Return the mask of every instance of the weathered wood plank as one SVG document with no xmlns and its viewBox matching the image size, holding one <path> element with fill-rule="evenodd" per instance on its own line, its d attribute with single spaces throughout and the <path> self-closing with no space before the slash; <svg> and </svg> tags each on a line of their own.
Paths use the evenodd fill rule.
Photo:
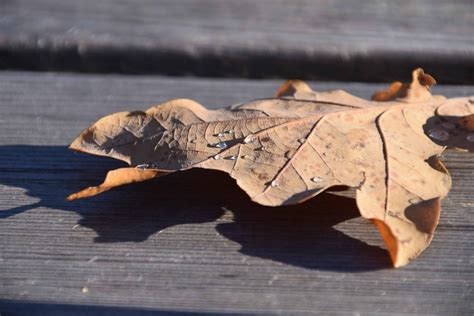
<svg viewBox="0 0 474 316">
<path fill-rule="evenodd" d="M 238 2 L 210 0 L 186 1 L 167 0 L 121 1 L 110 0 L 98 1 L 93 0 L 71 1 L 49 0 L 11 0 L 0 2 L 0 69 L 63 70 L 96 72 L 157 73 L 186 75 L 264 77 L 293 77 L 338 80 L 380 81 L 403 78 L 414 67 L 421 66 L 436 74 L 441 83 L 473 83 L 474 62 L 472 57 L 474 53 L 472 0 L 453 1 L 432 0 L 406 1 L 371 1 L 348 5 L 345 0 L 327 1 L 291 1 L 271 0 L 255 1 L 247 0 Z"/>
<path fill-rule="evenodd" d="M 359 217 L 353 200 L 328 194 L 299 206 L 270 208 L 251 203 L 243 192 L 225 174 L 194 171 L 172 175 L 155 181 L 120 188 L 91 199 L 69 203 L 63 201 L 66 195 L 85 186 L 99 182 L 107 169 L 121 165 L 118 161 L 69 152 L 66 146 L 81 129 L 104 114 L 125 109 L 142 109 L 171 97 L 190 97 L 212 108 L 273 94 L 279 81 L 264 81 L 158 78 L 4 72 L 0 77 L 0 311 L 10 311 L 23 302 L 31 301 L 41 303 L 19 306 L 28 312 L 36 309 L 68 311 L 67 304 L 115 306 L 94 311 L 133 312 L 148 310 L 251 313 L 300 314 L 316 312 L 323 314 L 403 314 L 458 315 L 471 313 L 473 300 L 474 210 L 473 198 L 474 158 L 454 152 L 446 156 L 446 160 L 454 178 L 454 187 L 448 198 L 444 200 L 442 218 L 433 243 L 416 261 L 401 269 L 392 270 L 374 227 Z M 381 86 L 364 84 L 312 83 L 318 89 L 343 88 L 364 97 Z M 473 94 L 473 87 L 439 86 L 434 91 L 451 96 Z M 75 306 L 68 310 L 74 312 L 83 308 Z"/>
</svg>

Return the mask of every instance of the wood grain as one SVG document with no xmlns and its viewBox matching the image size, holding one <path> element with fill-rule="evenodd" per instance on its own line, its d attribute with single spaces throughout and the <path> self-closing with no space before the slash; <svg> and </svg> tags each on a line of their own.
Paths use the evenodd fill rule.
<svg viewBox="0 0 474 316">
<path fill-rule="evenodd" d="M 36 310 L 78 314 L 85 309 L 98 313 L 147 313 L 151 310 L 165 314 L 171 312 L 292 314 L 360 314 L 364 315 L 399 314 L 461 315 L 473 312 L 474 203 L 473 198 L 474 158 L 460 153 L 447 153 L 445 160 L 453 176 L 454 186 L 449 196 L 444 200 L 441 221 L 432 244 L 418 259 L 402 269 L 393 270 L 375 228 L 360 218 L 353 199 L 329 193 L 298 206 L 272 208 L 256 205 L 224 174 L 197 170 L 175 174 L 150 182 L 120 188 L 90 199 L 71 203 L 63 201 L 66 195 L 88 185 L 99 183 L 107 169 L 123 165 L 117 161 L 70 152 L 66 146 L 87 124 L 108 113 L 121 110 L 141 109 L 173 97 L 189 97 L 213 108 L 273 94 L 281 82 L 221 79 L 191 79 L 2 72 L 0 79 L 0 313 L 11 314 L 20 311 L 31 314 Z M 314 89 L 342 88 L 366 98 L 381 85 L 312 82 Z M 472 86 L 438 86 L 433 92 L 453 96 L 474 95 Z"/>
<path fill-rule="evenodd" d="M 439 81 L 445 83 L 474 83 L 474 62 L 472 57 L 474 52 L 472 6 L 471 0 L 449 1 L 438 0 L 398 1 L 371 1 L 348 5 L 345 0 L 321 1 L 246 0 L 237 2 L 212 0 L 185 1 L 167 0 L 143 0 L 138 4 L 131 0 L 91 0 L 71 1 L 49 0 L 9 0 L 0 2 L 0 68 L 9 69 L 80 71 L 87 72 L 156 73 L 179 75 L 260 77 L 294 77 L 333 80 L 383 81 L 400 80 L 416 67 L 421 66 L 431 73 L 436 73 Z"/>
</svg>

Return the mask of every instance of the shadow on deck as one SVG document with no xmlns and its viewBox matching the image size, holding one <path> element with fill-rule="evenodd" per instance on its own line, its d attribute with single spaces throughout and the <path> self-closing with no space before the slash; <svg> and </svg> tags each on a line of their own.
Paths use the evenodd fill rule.
<svg viewBox="0 0 474 316">
<path fill-rule="evenodd" d="M 37 208 L 50 208 L 75 212 L 83 217 L 77 224 L 94 230 L 97 234 L 95 242 L 108 243 L 131 241 L 142 242 L 155 233 L 173 226 L 184 224 L 213 222 L 222 217 L 227 209 L 233 213 L 233 219 L 223 223 L 216 223 L 215 228 L 221 235 L 241 245 L 240 252 L 246 255 L 268 259 L 304 268 L 349 272 L 356 272 L 381 269 L 390 267 L 389 258 L 385 250 L 354 239 L 335 229 L 334 225 L 359 216 L 355 201 L 349 198 L 325 193 L 300 205 L 280 207 L 266 207 L 251 202 L 247 195 L 237 187 L 233 179 L 220 172 L 204 170 L 194 170 L 172 174 L 149 182 L 125 186 L 89 199 L 70 202 L 63 201 L 66 196 L 85 187 L 99 183 L 107 170 L 123 166 L 119 162 L 108 159 L 70 152 L 65 146 L 45 146 L 12 145 L 0 147 L 0 182 L 4 185 L 22 188 L 28 196 L 39 199 L 38 203 L 0 210 L 0 220 Z"/>
</svg>

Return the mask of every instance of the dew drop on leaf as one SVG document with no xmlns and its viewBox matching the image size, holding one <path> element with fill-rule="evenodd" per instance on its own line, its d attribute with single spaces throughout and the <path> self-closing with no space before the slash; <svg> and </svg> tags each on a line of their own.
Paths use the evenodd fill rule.
<svg viewBox="0 0 474 316">
<path fill-rule="evenodd" d="M 296 151 L 294 150 L 290 150 L 286 152 L 285 153 L 285 158 L 290 159 L 294 156 Z"/>
<path fill-rule="evenodd" d="M 227 144 L 224 142 L 220 142 L 216 143 L 208 144 L 212 147 L 218 148 L 222 149 L 227 148 Z"/>
<path fill-rule="evenodd" d="M 244 143 L 250 143 L 256 140 L 256 136 L 252 134 L 248 135 L 244 140 Z"/>
<path fill-rule="evenodd" d="M 318 183 L 322 181 L 322 178 L 321 178 L 317 176 L 314 177 L 310 180 L 316 183 Z"/>
<path fill-rule="evenodd" d="M 417 204 L 421 202 L 422 200 L 420 198 L 416 197 L 417 198 L 411 198 L 409 201 L 410 204 Z"/>
</svg>

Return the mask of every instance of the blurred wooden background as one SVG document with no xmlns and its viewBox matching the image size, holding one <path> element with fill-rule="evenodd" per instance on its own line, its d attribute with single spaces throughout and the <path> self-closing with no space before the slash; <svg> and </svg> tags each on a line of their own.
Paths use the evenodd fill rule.
<svg viewBox="0 0 474 316">
<path fill-rule="evenodd" d="M 0 68 L 11 69 L 127 73 L 158 73 L 168 75 L 231 76 L 258 78 L 267 77 L 354 81 L 384 81 L 405 79 L 414 67 L 421 67 L 437 76 L 441 83 L 473 83 L 474 60 L 473 53 L 474 40 L 472 35 L 474 23 L 472 0 L 451 1 L 437 0 L 400 1 L 367 1 L 352 3 L 343 0 L 323 1 L 244 0 L 238 1 L 198 0 L 194 1 L 156 0 L 101 0 L 62 1 L 54 0 L 1 0 L 0 5 Z"/>
<path fill-rule="evenodd" d="M 100 182 L 108 169 L 123 165 L 117 161 L 70 152 L 66 147 L 80 131 L 101 116 L 121 110 L 143 109 L 171 98 L 187 97 L 214 108 L 272 95 L 286 77 L 311 79 L 315 90 L 344 89 L 366 99 L 386 81 L 408 79 L 412 68 L 422 66 L 442 83 L 433 90 L 448 97 L 473 95 L 474 10 L 472 1 L 374 1 L 361 3 L 342 1 L 130 1 L 0 0 L 0 315 L 144 315 L 161 313 L 175 315 L 240 314 L 446 315 L 473 314 L 474 244 L 474 157 L 454 152 L 444 157 L 455 183 L 449 197 L 443 200 L 443 214 L 432 245 L 415 261 L 402 269 L 392 270 L 375 227 L 359 217 L 354 200 L 328 193 L 298 206 L 271 208 L 255 205 L 226 175 L 196 170 L 117 189 L 91 199 L 66 203 L 63 198 L 72 192 Z"/>
</svg>

